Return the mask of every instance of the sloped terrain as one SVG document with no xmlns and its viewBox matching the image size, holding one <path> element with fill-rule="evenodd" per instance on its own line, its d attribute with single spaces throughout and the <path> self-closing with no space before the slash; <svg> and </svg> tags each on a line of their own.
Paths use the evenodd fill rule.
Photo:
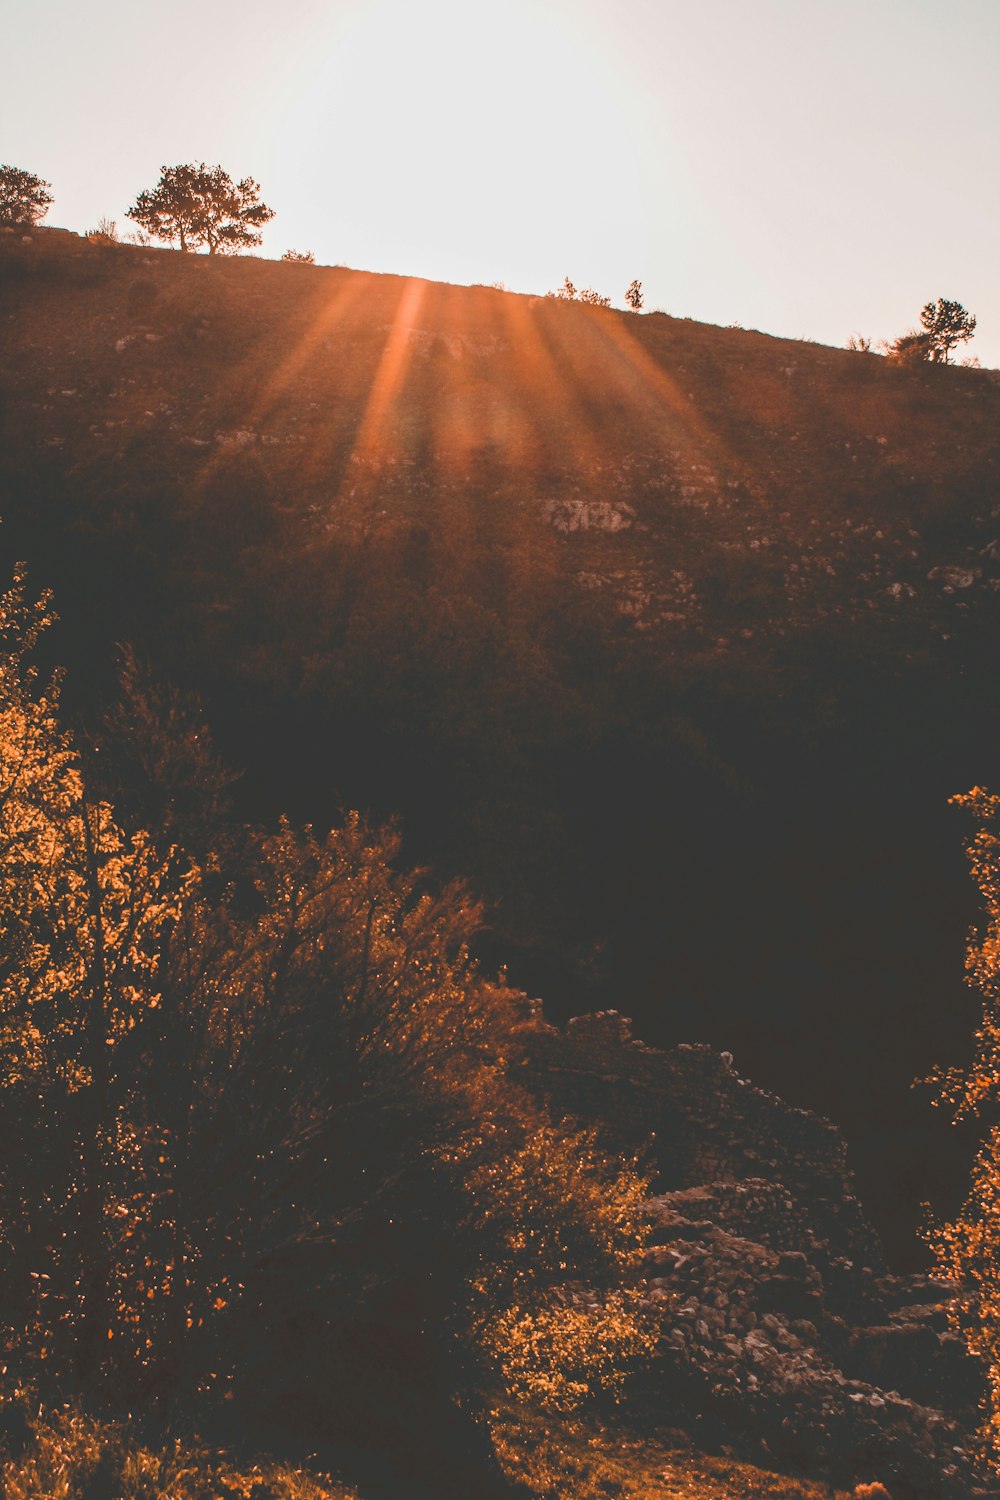
<svg viewBox="0 0 1000 1500">
<path fill-rule="evenodd" d="M 491 905 L 494 933 L 483 946 L 560 1014 L 620 1002 L 652 1041 L 704 1040 L 735 1049 L 753 1076 L 846 1126 L 863 1190 L 895 1256 L 912 1257 L 919 1200 L 950 1206 L 963 1155 L 909 1084 L 914 1075 L 959 1052 L 974 1011 L 961 989 L 961 943 L 972 911 L 947 795 L 997 775 L 995 656 L 1000 548 L 997 475 L 1000 390 L 990 373 L 933 367 L 905 372 L 873 357 L 686 322 L 361 273 L 96 245 L 44 229 L 2 244 L 2 546 L 55 588 L 64 627 L 52 650 L 69 665 L 79 711 L 93 714 L 112 692 L 116 642 L 129 640 L 167 676 L 202 694 L 223 753 L 246 770 L 240 793 L 248 810 L 327 820 L 343 803 L 402 818 L 408 856 L 468 876 Z"/>
<path fill-rule="evenodd" d="M 613 1012 L 574 1018 L 563 1031 L 534 1016 L 528 1076 L 556 1105 L 596 1124 L 619 1149 L 648 1145 L 659 1191 L 647 1205 L 653 1231 L 645 1256 L 646 1302 L 660 1329 L 658 1353 L 625 1407 L 641 1431 L 675 1427 L 758 1461 L 790 1466 L 849 1485 L 877 1478 L 895 1495 L 966 1495 L 976 1488 L 975 1437 L 984 1391 L 983 1374 L 948 1321 L 953 1285 L 922 1275 L 887 1275 L 880 1245 L 857 1200 L 842 1138 L 829 1123 L 757 1089 L 734 1069 L 732 1058 L 692 1045 L 661 1052 L 633 1037 L 629 1021 Z"/>
</svg>

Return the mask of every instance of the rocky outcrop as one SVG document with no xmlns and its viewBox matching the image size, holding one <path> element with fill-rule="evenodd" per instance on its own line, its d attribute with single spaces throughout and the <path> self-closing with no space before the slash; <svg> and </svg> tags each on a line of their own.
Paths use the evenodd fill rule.
<svg viewBox="0 0 1000 1500">
<path fill-rule="evenodd" d="M 772 1234 L 762 1206 L 761 1182 L 716 1185 L 706 1194 L 666 1194 L 652 1201 L 653 1243 L 647 1253 L 647 1300 L 663 1323 L 652 1389 L 696 1416 L 708 1414 L 780 1458 L 809 1466 L 825 1466 L 847 1478 L 880 1478 L 894 1494 L 967 1495 L 973 1485 L 970 1431 L 978 1389 L 977 1373 L 957 1336 L 947 1329 L 948 1285 L 882 1279 L 869 1267 L 854 1267 L 831 1242 L 820 1242 L 806 1251 L 779 1249 L 785 1230 Z M 692 1209 L 726 1220 L 728 1228 L 708 1217 L 689 1218 Z M 740 1224 L 741 1205 L 751 1207 L 747 1224 Z M 901 1308 L 890 1305 L 902 1294 L 907 1300 Z"/>
<path fill-rule="evenodd" d="M 844 1141 L 832 1123 L 788 1105 L 737 1076 L 730 1057 L 697 1045 L 657 1051 L 634 1039 L 628 1020 L 613 1011 L 579 1018 L 562 1030 L 549 1026 L 535 1007 L 526 1023 L 525 1076 L 558 1110 L 595 1123 L 618 1147 L 650 1147 L 659 1190 L 648 1206 L 652 1228 L 645 1264 L 645 1303 L 661 1325 L 658 1357 L 643 1389 L 650 1410 L 719 1422 L 735 1440 L 801 1465 L 825 1468 L 850 1481 L 881 1479 L 895 1496 L 967 1495 L 975 1492 L 972 1433 L 983 1388 L 978 1368 L 947 1321 L 951 1285 L 929 1277 L 887 1275 L 880 1247 L 853 1190 Z"/>
<path fill-rule="evenodd" d="M 594 500 L 569 497 L 543 501 L 542 514 L 558 531 L 569 532 L 593 530 L 614 532 L 629 528 L 634 523 L 635 513 L 634 508 L 622 501 Z"/>
</svg>

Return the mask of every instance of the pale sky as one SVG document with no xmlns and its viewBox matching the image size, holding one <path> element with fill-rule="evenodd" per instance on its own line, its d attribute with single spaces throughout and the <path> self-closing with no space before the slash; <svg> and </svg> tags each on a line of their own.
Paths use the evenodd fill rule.
<svg viewBox="0 0 1000 1500">
<path fill-rule="evenodd" d="M 106 215 L 128 231 L 125 209 L 167 164 L 199 160 L 260 180 L 263 198 L 276 210 L 261 253 L 312 249 L 319 262 L 461 282 L 503 282 L 513 290 L 543 292 L 569 277 L 610 295 L 617 305 L 633 276 L 644 282 L 647 308 L 842 346 L 852 331 L 887 339 L 916 324 L 922 304 L 939 296 L 960 300 L 980 321 L 970 352 L 1000 368 L 1000 0 L 493 0 L 90 0 L 19 0 L 5 19 L 0 158 L 49 180 L 56 200 L 45 222 L 83 231 Z"/>
</svg>

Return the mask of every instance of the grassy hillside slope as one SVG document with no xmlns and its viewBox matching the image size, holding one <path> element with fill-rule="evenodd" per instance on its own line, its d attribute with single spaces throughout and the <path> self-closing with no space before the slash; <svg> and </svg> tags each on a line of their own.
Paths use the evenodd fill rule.
<svg viewBox="0 0 1000 1500">
<path fill-rule="evenodd" d="M 494 930 L 484 947 L 561 1014 L 614 1003 L 654 1042 L 696 1038 L 730 1048 L 754 1079 L 832 1116 L 848 1130 L 871 1208 L 905 1257 L 921 1197 L 947 1205 L 961 1162 L 946 1128 L 908 1088 L 912 1075 L 959 1053 L 975 1010 L 961 986 L 961 942 L 972 911 L 949 793 L 999 778 L 995 665 L 1000 586 L 1000 388 L 986 371 L 892 368 L 879 358 L 689 322 L 362 273 L 93 245 L 53 230 L 0 243 L 1 546 L 55 587 L 64 628 L 56 644 L 84 713 L 112 691 L 116 642 L 130 640 L 167 675 L 202 694 L 223 752 L 247 771 L 239 791 L 247 808 L 325 820 L 343 803 L 402 818 L 408 856 L 469 877 L 492 905 Z"/>
</svg>

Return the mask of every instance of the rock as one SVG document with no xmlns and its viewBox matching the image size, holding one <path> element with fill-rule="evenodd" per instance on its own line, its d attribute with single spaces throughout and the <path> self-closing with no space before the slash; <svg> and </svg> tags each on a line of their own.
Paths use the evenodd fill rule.
<svg viewBox="0 0 1000 1500">
<path fill-rule="evenodd" d="M 635 510 L 624 502 L 614 502 L 603 500 L 564 499 L 542 501 L 542 514 L 556 529 L 567 533 L 590 530 L 613 532 L 629 528 L 635 520 Z"/>
<path fill-rule="evenodd" d="M 943 565 L 932 568 L 927 575 L 928 580 L 940 582 L 945 592 L 969 589 L 982 575 L 982 569 L 975 567 L 967 567 L 955 565 Z"/>
<path fill-rule="evenodd" d="M 652 1232 L 645 1260 L 651 1310 L 663 1321 L 659 1358 L 648 1381 L 672 1411 L 690 1401 L 692 1422 L 709 1414 L 739 1441 L 758 1443 L 813 1470 L 831 1461 L 886 1480 L 915 1495 L 966 1496 L 972 1483 L 967 1441 L 981 1387 L 980 1374 L 946 1324 L 950 1284 L 927 1277 L 886 1276 L 879 1245 L 854 1195 L 842 1140 L 831 1125 L 758 1090 L 732 1072 L 731 1062 L 705 1048 L 684 1045 L 663 1053 L 634 1041 L 628 1021 L 615 1013 L 580 1018 L 561 1032 L 535 1015 L 526 1032 L 525 1079 L 538 1077 L 558 1107 L 602 1128 L 612 1143 L 632 1148 L 654 1137 L 660 1178 L 674 1185 L 647 1203 Z"/>
</svg>

